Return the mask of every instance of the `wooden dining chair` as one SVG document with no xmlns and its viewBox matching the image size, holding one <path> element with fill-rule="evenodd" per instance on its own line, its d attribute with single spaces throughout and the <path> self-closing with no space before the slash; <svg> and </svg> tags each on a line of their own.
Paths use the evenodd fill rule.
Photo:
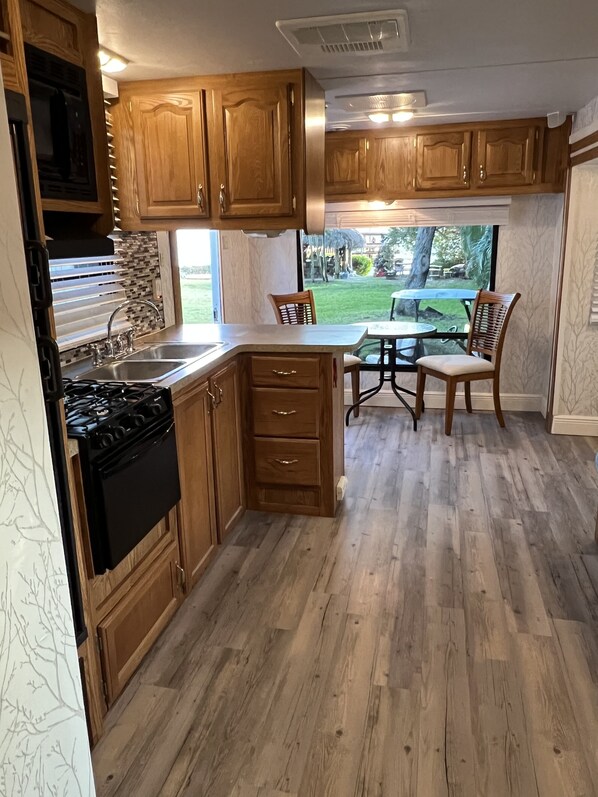
<svg viewBox="0 0 598 797">
<path fill-rule="evenodd" d="M 423 399 L 427 374 L 446 382 L 445 435 L 451 435 L 456 389 L 458 382 L 464 382 L 465 401 L 467 412 L 472 413 L 471 390 L 471 382 L 478 380 L 493 380 L 493 397 L 496 416 L 501 427 L 505 425 L 500 403 L 500 370 L 503 345 L 509 319 L 520 294 L 503 294 L 486 291 L 479 291 L 475 299 L 467 345 L 466 354 L 431 355 L 422 357 L 417 360 L 416 418 L 420 418 L 423 408 Z M 485 355 L 491 358 L 486 360 Z"/>
<path fill-rule="evenodd" d="M 278 324 L 317 324 L 313 290 L 279 295 L 267 294 L 272 305 Z M 351 373 L 352 400 L 354 404 L 359 400 L 360 386 L 360 358 L 351 354 L 344 354 L 344 373 Z M 359 407 L 357 406 L 354 412 L 355 417 L 359 417 Z"/>
</svg>

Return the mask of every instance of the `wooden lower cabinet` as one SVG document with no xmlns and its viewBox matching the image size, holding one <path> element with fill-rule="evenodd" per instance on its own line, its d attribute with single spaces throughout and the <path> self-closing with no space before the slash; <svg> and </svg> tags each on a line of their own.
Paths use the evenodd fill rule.
<svg viewBox="0 0 598 797">
<path fill-rule="evenodd" d="M 156 559 L 145 575 L 123 597 L 112 611 L 98 623 L 97 628 L 107 704 L 112 704 L 159 635 L 169 622 L 178 607 L 181 595 L 178 578 L 178 545 L 174 541 Z"/>
<path fill-rule="evenodd" d="M 245 458 L 247 501 L 248 509 L 327 516 L 335 515 L 337 505 L 336 486 L 344 471 L 343 394 L 343 362 L 329 354 L 316 355 L 251 355 L 246 360 L 247 402 L 245 418 Z"/>
<path fill-rule="evenodd" d="M 233 361 L 211 376 L 209 381 L 210 391 L 213 397 L 212 428 L 217 523 L 219 540 L 223 540 L 243 514 L 245 507 L 244 472 L 243 466 L 239 370 L 237 362 Z"/>
<path fill-rule="evenodd" d="M 179 536 L 183 568 L 185 572 L 185 590 L 189 591 L 198 580 L 217 544 L 214 491 L 211 420 L 211 401 L 208 383 L 206 382 L 180 400 L 174 402 L 175 421 L 182 500 L 178 504 Z"/>
</svg>

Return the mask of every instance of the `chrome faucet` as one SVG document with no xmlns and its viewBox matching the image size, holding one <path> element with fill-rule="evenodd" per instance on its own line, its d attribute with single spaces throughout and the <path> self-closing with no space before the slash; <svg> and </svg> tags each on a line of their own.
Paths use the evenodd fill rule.
<svg viewBox="0 0 598 797">
<path fill-rule="evenodd" d="M 103 343 L 92 344 L 90 348 L 93 359 L 93 366 L 101 365 L 106 359 L 110 359 L 122 354 L 131 354 L 134 350 L 134 329 L 130 328 L 124 333 L 116 337 L 116 346 L 112 334 L 112 328 L 115 317 L 121 310 L 133 304 L 140 304 L 150 307 L 155 313 L 158 321 L 162 322 L 162 316 L 159 309 L 153 302 L 143 299 L 129 299 L 122 302 L 112 313 L 109 318 L 107 326 L 107 340 Z"/>
<path fill-rule="evenodd" d="M 143 299 L 127 299 L 120 304 L 112 313 L 109 318 L 107 326 L 107 341 L 108 349 L 113 348 L 112 333 L 112 328 L 115 317 L 121 310 L 134 304 L 140 304 L 150 307 L 155 312 L 158 322 L 162 322 L 162 316 L 158 307 L 154 303 L 149 300 Z M 131 337 L 131 344 L 133 340 Z"/>
</svg>

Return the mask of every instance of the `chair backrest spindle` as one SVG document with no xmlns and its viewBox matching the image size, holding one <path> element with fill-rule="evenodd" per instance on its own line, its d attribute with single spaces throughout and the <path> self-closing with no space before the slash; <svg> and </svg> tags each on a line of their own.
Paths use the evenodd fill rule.
<svg viewBox="0 0 598 797">
<path fill-rule="evenodd" d="M 500 358 L 508 321 L 511 313 L 520 297 L 520 293 L 510 294 L 503 294 L 487 291 L 479 291 L 475 299 L 467 347 L 467 354 L 480 354 L 490 356 L 496 363 Z"/>
<path fill-rule="evenodd" d="M 316 319 L 315 304 L 312 290 L 288 294 L 278 295 L 268 294 L 268 298 L 272 304 L 278 324 L 316 324 Z"/>
</svg>

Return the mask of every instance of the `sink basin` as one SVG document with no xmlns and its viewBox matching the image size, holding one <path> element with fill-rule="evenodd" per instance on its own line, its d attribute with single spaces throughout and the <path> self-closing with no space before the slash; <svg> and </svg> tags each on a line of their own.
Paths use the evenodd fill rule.
<svg viewBox="0 0 598 797">
<path fill-rule="evenodd" d="M 92 369 L 80 375 L 79 379 L 93 379 L 99 381 L 150 382 L 159 381 L 180 368 L 188 364 L 187 360 L 178 359 L 173 360 L 151 361 L 119 361 L 108 363 Z"/>
<path fill-rule="evenodd" d="M 132 360 L 138 361 L 173 360 L 177 359 L 186 360 L 196 359 L 206 355 L 224 344 L 222 342 L 205 344 L 199 343 L 169 343 L 155 344 L 141 350 L 135 351 L 126 358 L 128 362 Z"/>
</svg>

